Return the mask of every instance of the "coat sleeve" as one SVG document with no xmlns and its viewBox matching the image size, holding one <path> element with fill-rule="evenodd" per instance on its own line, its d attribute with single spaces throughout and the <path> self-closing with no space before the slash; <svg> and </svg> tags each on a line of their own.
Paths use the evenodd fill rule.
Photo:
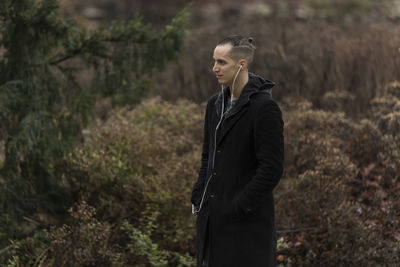
<svg viewBox="0 0 400 267">
<path fill-rule="evenodd" d="M 206 110 L 205 118 L 204 123 L 204 133 L 202 150 L 201 159 L 201 165 L 198 176 L 197 182 L 194 184 L 192 192 L 191 201 L 195 206 L 198 206 L 201 198 L 202 191 L 204 187 L 206 179 L 207 171 L 208 167 L 209 147 L 209 123 L 210 107 L 210 102 L 208 102 Z"/>
<path fill-rule="evenodd" d="M 283 173 L 284 153 L 284 145 L 283 128 L 284 124 L 281 111 L 277 104 L 272 99 L 267 102 L 258 109 L 254 123 L 254 132 L 255 148 L 257 163 L 258 166 L 255 174 L 250 181 L 236 198 L 234 202 L 234 208 L 238 214 L 246 214 L 252 212 L 269 192 L 271 192 L 278 183 Z"/>
</svg>

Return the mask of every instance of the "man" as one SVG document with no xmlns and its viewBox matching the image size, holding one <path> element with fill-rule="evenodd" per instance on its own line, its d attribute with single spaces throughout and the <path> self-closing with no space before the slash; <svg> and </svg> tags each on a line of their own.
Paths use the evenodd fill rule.
<svg viewBox="0 0 400 267">
<path fill-rule="evenodd" d="M 271 89 L 275 83 L 248 72 L 248 66 L 252 62 L 255 48 L 251 40 L 240 36 L 230 36 L 219 42 L 214 51 L 214 62 L 213 71 L 222 87 L 221 92 L 215 95 L 208 101 L 205 117 L 203 150 L 199 175 L 192 192 L 193 213 L 197 215 L 197 265 L 212 267 L 247 267 L 276 266 L 276 238 L 274 212 L 273 188 L 278 184 L 283 171 L 284 144 L 282 115 L 278 105 L 271 99 Z"/>
</svg>

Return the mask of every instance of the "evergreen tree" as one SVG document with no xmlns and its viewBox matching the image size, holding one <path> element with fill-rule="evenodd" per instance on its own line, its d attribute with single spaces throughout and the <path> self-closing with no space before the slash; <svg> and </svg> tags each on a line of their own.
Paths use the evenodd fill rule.
<svg viewBox="0 0 400 267">
<path fill-rule="evenodd" d="M 1 222 L 2 226 L 7 221 L 40 211 L 55 212 L 61 211 L 70 204 L 65 192 L 62 188 L 60 179 L 52 175 L 53 164 L 59 159 L 73 146 L 90 116 L 94 102 L 103 97 L 113 97 L 115 103 L 137 101 L 150 81 L 152 70 L 163 68 L 168 61 L 176 59 L 184 44 L 185 32 L 184 26 L 187 11 L 181 11 L 163 31 L 152 30 L 149 25 L 144 25 L 139 16 L 127 22 L 118 22 L 94 31 L 88 31 L 75 25 L 71 21 L 60 18 L 58 0 L 0 0 L 0 132 L 4 136 L 5 148 L 5 158 L 1 171 L 0 202 L 2 206 Z M 90 86 L 84 86 L 77 81 L 76 74 L 84 68 L 92 70 L 94 78 Z"/>
</svg>

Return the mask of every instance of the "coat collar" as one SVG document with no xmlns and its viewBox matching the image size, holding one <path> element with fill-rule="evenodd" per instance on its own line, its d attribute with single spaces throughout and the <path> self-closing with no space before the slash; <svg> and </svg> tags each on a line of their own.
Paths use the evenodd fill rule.
<svg viewBox="0 0 400 267">
<path fill-rule="evenodd" d="M 271 96 L 272 87 L 276 84 L 269 80 L 264 79 L 259 76 L 249 72 L 249 80 L 243 89 L 235 105 L 226 116 L 225 120 L 226 119 L 236 114 L 244 107 L 250 102 L 250 98 L 255 94 L 262 93 L 266 93 Z M 216 100 L 214 104 L 216 109 L 217 114 L 219 118 L 221 117 L 222 107 L 222 102 L 226 103 L 229 98 L 230 94 L 230 90 L 229 86 L 223 86 L 223 88 L 218 95 Z"/>
<path fill-rule="evenodd" d="M 247 108 L 247 106 L 251 101 L 251 97 L 256 94 L 265 93 L 271 96 L 271 88 L 275 85 L 272 81 L 266 80 L 252 73 L 249 73 L 249 82 L 245 86 L 240 96 L 235 105 L 225 116 L 222 121 L 223 122 L 217 143 L 220 143 L 224 137 L 235 124 L 244 113 Z M 216 112 L 220 119 L 223 107 L 223 100 L 226 104 L 230 96 L 230 90 L 228 86 L 225 86 L 218 95 L 218 96 L 215 102 L 215 106 Z"/>
</svg>

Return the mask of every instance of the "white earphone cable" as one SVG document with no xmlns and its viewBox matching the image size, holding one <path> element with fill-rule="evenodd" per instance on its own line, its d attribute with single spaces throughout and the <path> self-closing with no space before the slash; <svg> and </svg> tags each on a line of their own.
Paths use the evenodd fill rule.
<svg viewBox="0 0 400 267">
<path fill-rule="evenodd" d="M 233 101 L 234 89 L 234 85 L 238 75 L 241 70 L 243 66 L 241 64 L 234 78 L 232 85 L 231 97 L 231 101 Z"/>
</svg>

